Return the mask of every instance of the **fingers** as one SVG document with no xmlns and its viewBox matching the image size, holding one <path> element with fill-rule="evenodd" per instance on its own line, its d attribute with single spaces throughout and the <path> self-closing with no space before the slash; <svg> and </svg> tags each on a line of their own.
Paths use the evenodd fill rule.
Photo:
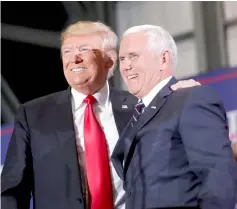
<svg viewBox="0 0 237 209">
<path fill-rule="evenodd" d="M 171 86 L 171 89 L 174 91 L 179 90 L 177 89 L 192 87 L 201 85 L 200 83 L 192 79 L 187 80 L 179 81 L 177 83 Z"/>
</svg>

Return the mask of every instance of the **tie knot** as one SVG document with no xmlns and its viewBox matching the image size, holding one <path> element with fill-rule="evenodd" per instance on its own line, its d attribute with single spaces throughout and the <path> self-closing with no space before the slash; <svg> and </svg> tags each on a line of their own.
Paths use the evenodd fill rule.
<svg viewBox="0 0 237 209">
<path fill-rule="evenodd" d="M 141 114 L 145 107 L 144 102 L 143 104 L 142 99 L 140 102 L 135 105 L 135 108 L 138 112 L 139 113 Z"/>
<path fill-rule="evenodd" d="M 83 103 L 84 102 L 88 104 L 93 105 L 97 100 L 93 97 L 95 96 L 89 95 L 84 99 Z"/>
</svg>

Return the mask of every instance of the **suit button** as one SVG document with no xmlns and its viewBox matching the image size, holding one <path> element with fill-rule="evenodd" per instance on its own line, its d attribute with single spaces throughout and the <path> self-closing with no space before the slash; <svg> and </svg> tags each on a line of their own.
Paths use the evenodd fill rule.
<svg viewBox="0 0 237 209">
<path fill-rule="evenodd" d="M 82 203 L 82 198 L 79 198 L 78 196 L 77 201 L 78 203 Z"/>
<path fill-rule="evenodd" d="M 131 195 L 131 191 L 127 191 L 126 193 L 128 197 Z"/>
</svg>

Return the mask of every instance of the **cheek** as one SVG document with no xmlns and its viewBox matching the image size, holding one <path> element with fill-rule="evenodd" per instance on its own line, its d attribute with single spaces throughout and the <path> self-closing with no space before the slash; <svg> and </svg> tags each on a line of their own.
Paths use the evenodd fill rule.
<svg viewBox="0 0 237 209">
<path fill-rule="evenodd" d="M 125 68 L 120 70 L 121 76 L 124 78 L 122 79 L 127 79 L 128 72 L 127 72 Z"/>
<path fill-rule="evenodd" d="M 88 65 L 87 66 L 94 69 L 97 65 L 98 67 L 100 63 L 99 63 L 98 59 L 95 58 L 97 57 L 91 56 L 86 56 L 88 57 L 84 57 L 83 60 L 84 65 Z"/>
<path fill-rule="evenodd" d="M 90 61 L 89 65 L 91 69 L 94 74 L 98 74 L 100 70 L 105 70 L 103 69 L 104 67 L 99 61 L 94 59 L 95 60 L 91 60 L 91 63 Z"/>
<path fill-rule="evenodd" d="M 125 70 L 125 69 L 122 63 L 120 61 L 119 65 L 119 69 L 122 76 L 123 75 Z"/>
<path fill-rule="evenodd" d="M 66 67 L 68 67 L 70 63 L 69 59 L 65 59 L 65 57 L 62 61 L 63 66 L 64 70 L 68 68 Z"/>
<path fill-rule="evenodd" d="M 148 67 L 147 64 L 148 61 L 144 59 L 141 59 L 137 60 L 135 63 L 134 61 L 134 66 L 135 66 L 141 71 L 145 71 L 147 68 Z"/>
</svg>

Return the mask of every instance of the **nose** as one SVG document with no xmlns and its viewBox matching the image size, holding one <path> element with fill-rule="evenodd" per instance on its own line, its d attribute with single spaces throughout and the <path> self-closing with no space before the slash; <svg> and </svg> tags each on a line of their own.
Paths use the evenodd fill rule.
<svg viewBox="0 0 237 209">
<path fill-rule="evenodd" d="M 124 68 L 127 72 L 127 70 L 131 70 L 132 68 L 131 61 L 129 59 L 125 59 L 124 64 Z"/>
<path fill-rule="evenodd" d="M 79 63 L 83 62 L 83 60 L 81 56 L 79 55 L 81 54 L 76 53 L 74 56 L 73 61 L 75 64 L 79 64 Z"/>
</svg>

